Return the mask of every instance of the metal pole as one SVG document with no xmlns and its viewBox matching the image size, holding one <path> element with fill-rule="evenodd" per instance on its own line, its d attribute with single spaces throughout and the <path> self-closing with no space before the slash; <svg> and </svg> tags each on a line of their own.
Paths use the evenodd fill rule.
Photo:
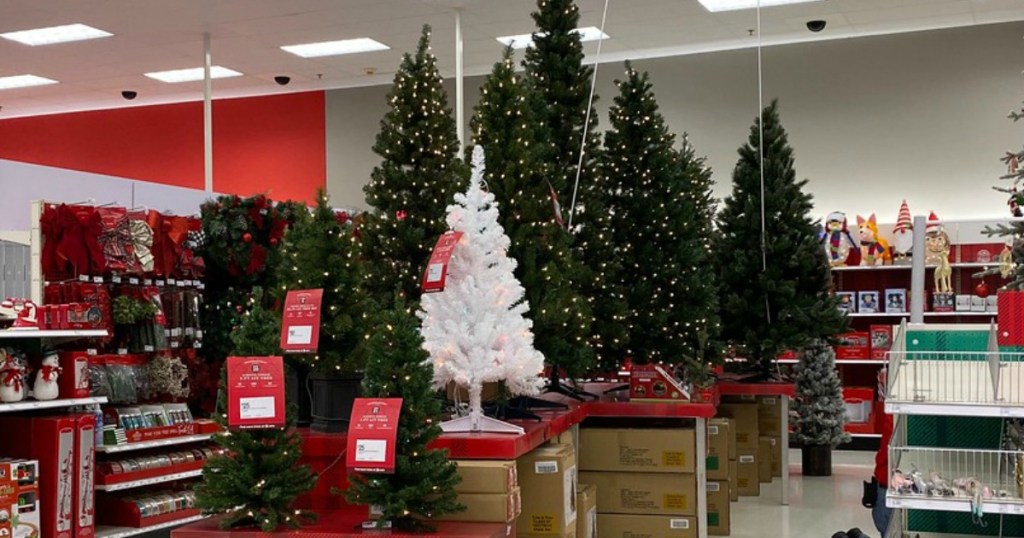
<svg viewBox="0 0 1024 538">
<path fill-rule="evenodd" d="M 459 142 L 460 148 L 465 148 L 464 102 L 463 49 L 463 41 L 461 17 L 461 9 L 455 9 L 455 50 L 456 72 L 456 107 L 457 137 Z"/>
<path fill-rule="evenodd" d="M 204 188 L 206 192 L 213 192 L 213 160 L 212 147 L 213 143 L 212 122 L 212 83 L 211 74 L 212 60 L 210 38 L 210 33 L 204 33 L 203 37 L 204 55 L 204 98 L 203 111 L 204 133 Z"/>
<path fill-rule="evenodd" d="M 923 323 L 925 278 L 925 243 L 926 221 L 925 216 L 915 216 L 913 220 L 913 234 L 911 296 L 911 315 L 910 319 L 911 323 Z"/>
</svg>

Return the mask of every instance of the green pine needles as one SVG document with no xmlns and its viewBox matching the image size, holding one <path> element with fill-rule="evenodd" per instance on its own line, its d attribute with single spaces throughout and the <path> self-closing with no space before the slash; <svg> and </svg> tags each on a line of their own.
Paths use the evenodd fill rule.
<svg viewBox="0 0 1024 538">
<path fill-rule="evenodd" d="M 831 345 L 824 340 L 816 339 L 804 349 L 795 371 L 796 391 L 793 408 L 796 417 L 793 423 L 794 438 L 804 446 L 829 446 L 833 448 L 850 440 L 844 429 L 846 413 L 845 405 L 842 395 L 842 386 L 836 370 L 835 353 Z"/>
</svg>

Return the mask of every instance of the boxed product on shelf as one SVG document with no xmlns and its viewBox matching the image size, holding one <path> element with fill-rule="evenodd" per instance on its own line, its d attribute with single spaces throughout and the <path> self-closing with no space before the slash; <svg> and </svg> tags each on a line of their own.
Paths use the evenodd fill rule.
<svg viewBox="0 0 1024 538">
<path fill-rule="evenodd" d="M 906 289 L 887 289 L 885 292 L 885 313 L 907 313 L 907 308 L 906 296 L 907 292 Z"/>
<path fill-rule="evenodd" d="M 857 360 L 868 359 L 870 355 L 870 336 L 868 332 L 850 332 L 838 335 L 835 351 L 837 360 Z"/>
<path fill-rule="evenodd" d="M 693 473 L 695 469 L 695 433 L 693 429 L 613 428 L 580 428 L 579 468 L 583 471 L 622 471 L 676 473 Z"/>
<path fill-rule="evenodd" d="M 839 309 L 844 312 L 849 313 L 857 313 L 856 294 L 855 292 L 836 292 L 836 296 L 839 300 Z"/>
<path fill-rule="evenodd" d="M 646 537 L 669 538 L 694 538 L 698 537 L 696 518 L 692 517 L 611 514 L 604 514 L 598 513 L 598 526 L 601 538 L 629 538 Z"/>
<path fill-rule="evenodd" d="M 544 537 L 561 538 L 574 535 L 577 515 L 576 499 L 577 485 L 576 455 L 573 446 L 564 444 L 541 446 L 517 459 L 518 477 L 521 491 L 522 511 L 517 524 L 518 537 Z"/>
<path fill-rule="evenodd" d="M 690 401 L 690 394 L 670 372 L 661 366 L 653 365 L 634 365 L 630 371 L 630 400 L 641 402 L 672 402 L 685 403 Z"/>
<path fill-rule="evenodd" d="M 971 312 L 985 312 L 987 309 L 987 302 L 986 298 L 981 297 L 977 296 L 971 296 Z"/>
<path fill-rule="evenodd" d="M 989 295 L 986 299 L 986 312 L 997 312 L 998 308 L 998 300 L 996 295 Z"/>
<path fill-rule="evenodd" d="M 597 500 L 598 513 L 650 515 L 693 516 L 697 513 L 696 505 L 697 485 L 696 475 L 690 474 L 645 473 L 629 472 L 588 472 L 580 472 L 579 479 L 582 483 L 593 484 L 597 489 Z"/>
<path fill-rule="evenodd" d="M 768 436 L 781 435 L 782 423 L 782 412 L 781 399 L 775 396 L 760 396 L 757 398 L 758 406 L 758 428 L 760 436 Z"/>
<path fill-rule="evenodd" d="M 880 310 L 879 292 L 875 291 L 860 291 L 857 293 L 858 301 L 858 313 L 878 313 Z"/>
<path fill-rule="evenodd" d="M 871 414 L 873 406 L 874 392 L 873 388 L 859 387 L 843 387 L 843 397 L 846 408 L 846 417 L 848 422 L 858 424 L 871 422 Z"/>
<path fill-rule="evenodd" d="M 147 527 L 184 519 L 198 515 L 200 511 L 196 506 L 194 491 L 190 489 L 133 492 L 129 494 L 101 495 L 97 498 L 97 524 L 136 528 Z"/>
<path fill-rule="evenodd" d="M 40 536 L 52 538 L 72 538 L 74 530 L 73 511 L 75 493 L 73 464 L 75 455 L 75 440 L 76 420 L 74 416 L 40 417 L 2 416 L 0 420 L 0 431 L 11 432 L 4 440 L 4 452 L 15 457 L 37 460 L 39 464 L 39 473 Z"/>
<path fill-rule="evenodd" d="M 771 465 L 772 455 L 772 437 L 762 435 L 759 439 L 758 462 L 758 477 L 760 483 L 771 483 L 772 479 Z"/>
<path fill-rule="evenodd" d="M 723 403 L 718 408 L 718 416 L 732 419 L 735 432 L 737 449 L 741 451 L 757 451 L 759 434 L 759 406 L 754 400 L 754 403 Z"/>
<path fill-rule="evenodd" d="M 455 460 L 457 471 L 461 479 L 455 487 L 455 491 L 462 493 L 507 493 L 513 490 L 518 484 L 517 466 L 515 461 L 469 460 Z"/>
<path fill-rule="evenodd" d="M 508 523 L 516 520 L 521 511 L 521 495 L 520 488 L 514 486 L 511 491 L 504 493 L 458 493 L 457 502 L 465 506 L 467 510 L 446 515 L 444 520 L 455 521 L 490 523 Z M 371 511 L 371 516 L 375 515 Z"/>
<path fill-rule="evenodd" d="M 75 414 L 76 432 L 74 463 L 74 514 L 75 538 L 89 538 L 94 535 L 95 523 L 95 443 L 96 416 L 92 414 Z"/>
<path fill-rule="evenodd" d="M 201 470 L 206 460 L 223 451 L 223 449 L 211 447 L 202 447 L 163 453 L 103 461 L 97 466 L 96 483 L 105 486 Z"/>
<path fill-rule="evenodd" d="M 709 421 L 708 425 L 706 469 L 709 478 L 722 480 L 729 478 L 729 461 L 735 456 L 735 437 L 731 419 L 717 418 Z"/>
<path fill-rule="evenodd" d="M 742 449 L 737 458 L 736 484 L 738 496 L 760 496 L 760 468 L 756 450 L 751 453 L 745 453 Z"/>
<path fill-rule="evenodd" d="M 706 485 L 707 513 L 707 518 L 708 534 L 715 536 L 727 536 L 731 534 L 731 518 L 729 486 L 729 482 L 715 481 L 708 481 Z"/>
<path fill-rule="evenodd" d="M 966 312 L 971 311 L 971 296 L 967 294 L 959 294 L 956 296 L 955 311 L 960 312 Z"/>
<path fill-rule="evenodd" d="M 90 397 L 89 354 L 84 351 L 62 351 L 59 356 L 60 365 L 62 369 L 61 374 L 58 380 L 61 398 L 85 398 Z"/>
<path fill-rule="evenodd" d="M 104 445 L 117 445 L 160 440 L 193 435 L 217 433 L 221 429 L 214 421 L 207 419 L 194 419 L 186 404 L 163 404 L 128 407 L 108 407 L 104 409 Z"/>
<path fill-rule="evenodd" d="M 597 517 L 597 494 L 596 487 L 592 484 L 579 484 L 577 496 L 577 513 L 576 538 L 598 538 Z"/>
<path fill-rule="evenodd" d="M 870 353 L 871 359 L 878 360 L 884 360 L 891 349 L 893 342 L 893 327 L 890 325 L 872 325 L 869 327 L 870 339 Z"/>
<path fill-rule="evenodd" d="M 0 460 L 0 514 L 6 514 L 0 520 L 0 536 L 16 538 L 40 537 L 41 520 L 38 483 L 38 462 L 33 460 Z"/>
</svg>

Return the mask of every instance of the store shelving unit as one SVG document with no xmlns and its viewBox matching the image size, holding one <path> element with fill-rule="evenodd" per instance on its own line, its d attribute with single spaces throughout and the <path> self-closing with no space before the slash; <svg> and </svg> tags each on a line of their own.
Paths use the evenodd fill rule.
<svg viewBox="0 0 1024 538">
<path fill-rule="evenodd" d="M 107 397 L 90 397 L 88 398 L 66 399 L 46 400 L 48 401 L 27 400 L 19 402 L 7 403 L 0 403 L 0 413 L 29 411 L 45 409 L 53 409 L 77 406 L 81 405 L 102 404 L 107 403 Z"/>
<path fill-rule="evenodd" d="M 202 469 L 183 472 L 154 477 L 128 482 L 106 485 L 96 485 L 96 490 L 110 492 L 119 491 L 138 488 L 153 485 L 199 477 L 202 475 Z"/>
<path fill-rule="evenodd" d="M 109 454 L 163 447 L 202 442 L 210 440 L 214 434 L 199 434 L 193 435 L 169 438 L 150 441 L 131 443 L 116 445 L 104 445 L 95 447 L 96 452 L 105 453 Z"/>
<path fill-rule="evenodd" d="M 5 330 L 0 330 L 0 340 L 13 339 L 73 340 L 87 338 L 102 338 L 108 336 L 107 330 L 57 330 L 7 329 Z"/>
<path fill-rule="evenodd" d="M 211 516 L 201 515 L 197 515 L 145 527 L 134 528 L 130 527 L 106 526 L 98 526 L 95 531 L 95 538 L 125 538 L 171 528 L 200 521 Z"/>
</svg>

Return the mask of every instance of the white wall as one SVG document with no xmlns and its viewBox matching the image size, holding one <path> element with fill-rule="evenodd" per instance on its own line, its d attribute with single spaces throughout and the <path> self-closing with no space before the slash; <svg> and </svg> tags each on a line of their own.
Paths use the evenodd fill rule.
<svg viewBox="0 0 1024 538">
<path fill-rule="evenodd" d="M 906 198 L 914 215 L 936 211 L 942 219 L 1006 216 L 1005 196 L 990 189 L 1004 169 L 998 160 L 1004 151 L 1022 146 L 1024 124 L 1016 126 L 1004 117 L 1024 99 L 1021 71 L 1024 67 L 1024 23 L 1005 24 L 773 47 L 764 51 L 765 101 L 779 97 L 784 126 L 789 130 L 799 175 L 810 179 L 809 188 L 815 196 L 819 214 L 841 209 L 851 217 L 876 211 L 881 221 L 894 221 L 902 198 Z M 659 103 L 673 131 L 688 131 L 699 152 L 706 154 L 715 172 L 718 196 L 727 196 L 737 148 L 745 141 L 757 110 L 756 53 L 752 49 L 636 62 L 636 67 L 650 71 Z M 371 150 L 385 106 L 386 87 L 327 91 L 328 187 L 337 204 L 366 207 L 361 190 L 378 158 Z M 607 107 L 616 93 L 612 81 L 623 73 L 620 64 L 601 65 L 598 87 L 601 128 L 607 127 Z M 467 79 L 467 118 L 477 97 L 480 78 Z"/>
</svg>

